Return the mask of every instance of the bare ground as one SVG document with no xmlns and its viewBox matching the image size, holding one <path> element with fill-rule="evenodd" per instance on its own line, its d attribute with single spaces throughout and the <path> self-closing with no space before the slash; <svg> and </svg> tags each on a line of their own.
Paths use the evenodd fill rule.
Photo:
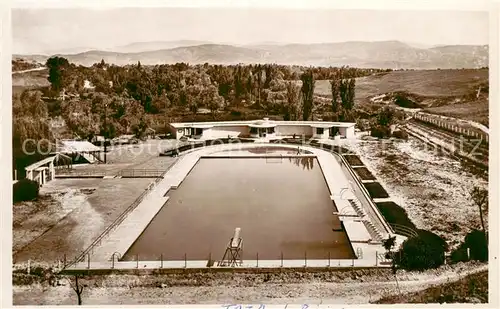
<svg viewBox="0 0 500 309">
<path fill-rule="evenodd" d="M 354 149 L 359 155 L 364 163 L 388 192 L 391 199 L 405 209 L 417 228 L 427 229 L 445 238 L 451 248 L 459 244 L 471 229 L 480 227 L 479 211 L 465 189 L 476 185 L 487 189 L 488 184 L 486 180 L 463 169 L 459 161 L 438 153 L 430 147 L 416 139 L 411 138 L 407 141 L 395 140 L 386 141 L 368 140 L 358 140 L 349 143 L 349 148 Z"/>
<path fill-rule="evenodd" d="M 92 193 L 94 189 L 88 190 L 70 189 L 65 192 L 54 192 L 40 196 L 37 201 L 22 202 L 13 206 L 13 254 L 15 254 L 37 238 L 41 236 L 55 226 L 59 221 L 78 207 L 79 203 L 75 200 L 75 196 L 84 197 L 85 194 Z"/>
<path fill-rule="evenodd" d="M 252 303 L 277 304 L 287 303 L 292 304 L 365 304 L 390 295 L 414 292 L 436 285 L 455 281 L 469 274 L 487 270 L 487 265 L 483 264 L 468 263 L 442 267 L 438 269 L 420 273 L 397 271 L 398 284 L 389 269 L 327 271 L 318 273 L 294 272 L 290 273 L 278 272 L 270 274 L 222 273 L 164 275 L 113 275 L 87 278 L 83 281 L 87 286 L 83 295 L 84 305 L 195 304 L 193 303 L 210 304 Z M 60 280 L 60 286 L 49 286 L 45 283 L 26 285 L 14 285 L 13 295 L 14 305 L 71 305 L 76 303 L 76 297 L 66 280 Z"/>
<path fill-rule="evenodd" d="M 151 181 L 150 179 L 58 179 L 47 184 L 42 188 L 42 192 L 46 197 L 40 200 L 53 199 L 47 208 L 38 204 L 36 210 L 29 213 L 25 210 L 23 213 L 14 211 L 13 217 L 16 224 L 13 229 L 14 238 L 13 245 L 15 250 L 14 263 L 30 260 L 36 262 L 53 262 L 59 259 L 63 259 L 64 253 L 69 258 L 81 252 L 121 213 L 139 196 Z"/>
</svg>

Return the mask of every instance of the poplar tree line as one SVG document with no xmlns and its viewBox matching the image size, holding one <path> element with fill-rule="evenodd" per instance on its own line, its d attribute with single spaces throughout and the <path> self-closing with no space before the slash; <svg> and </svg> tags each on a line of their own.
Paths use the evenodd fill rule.
<svg viewBox="0 0 500 309">
<path fill-rule="evenodd" d="M 339 121 L 354 121 L 354 115 L 353 111 L 355 95 L 355 78 L 347 78 L 343 70 L 342 69 L 334 73 L 330 81 L 332 98 L 332 108 L 333 116 L 334 120 Z"/>
</svg>

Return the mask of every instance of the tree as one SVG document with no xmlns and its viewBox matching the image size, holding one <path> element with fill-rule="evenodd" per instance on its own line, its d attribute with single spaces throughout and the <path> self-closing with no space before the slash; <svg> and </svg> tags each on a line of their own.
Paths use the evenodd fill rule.
<svg viewBox="0 0 500 309">
<path fill-rule="evenodd" d="M 141 138 L 144 134 L 148 126 L 147 123 L 144 118 L 141 118 L 138 124 L 132 126 L 132 131 L 134 135 L 138 138 Z"/>
<path fill-rule="evenodd" d="M 457 262 L 472 260 L 487 261 L 488 259 L 488 244 L 486 234 L 482 231 L 474 229 L 466 235 L 463 243 L 455 250 L 451 254 L 451 260 L 456 263 Z"/>
<path fill-rule="evenodd" d="M 303 121 L 307 121 L 313 109 L 313 99 L 315 82 L 312 70 L 309 70 L 301 75 L 302 85 L 301 89 L 302 95 L 302 111 Z"/>
<path fill-rule="evenodd" d="M 284 111 L 284 120 L 297 120 L 299 116 L 299 95 L 300 91 L 296 83 L 292 81 L 288 81 L 286 84 L 286 99 Z"/>
<path fill-rule="evenodd" d="M 487 229 L 486 231 L 483 215 L 483 206 L 487 205 L 488 197 L 488 191 L 479 187 L 475 186 L 471 189 L 473 190 L 468 191 L 475 204 L 478 206 L 481 224 L 482 229 L 486 236 L 487 238 Z"/>
<path fill-rule="evenodd" d="M 392 236 L 394 237 L 389 237 L 385 240 L 382 242 L 383 246 L 386 251 L 386 258 L 390 258 L 392 261 L 392 266 L 393 272 L 395 275 L 396 271 L 396 263 L 394 257 L 394 252 L 392 252 L 393 247 L 394 248 L 396 240 L 396 236 Z"/>
<path fill-rule="evenodd" d="M 339 79 L 335 77 L 333 78 L 335 79 L 330 80 L 331 89 L 332 99 L 332 111 L 335 115 L 336 114 L 340 111 L 340 107 L 341 107 L 338 100 L 339 100 L 339 85 L 340 87 Z"/>
<path fill-rule="evenodd" d="M 56 91 L 58 92 L 64 88 L 67 83 L 67 78 L 69 74 L 68 69 L 69 71 L 70 65 L 66 58 L 56 56 L 50 58 L 46 61 L 46 65 L 49 69 L 49 75 L 48 79 L 51 84 L 52 90 Z"/>
<path fill-rule="evenodd" d="M 263 88 L 267 90 L 270 86 L 270 82 L 271 82 L 273 78 L 274 72 L 273 66 L 270 64 L 264 65 L 265 77 Z"/>
<path fill-rule="evenodd" d="M 259 63 L 256 68 L 256 72 L 257 90 L 257 102 L 260 106 L 261 101 L 262 87 L 262 67 Z"/>
<path fill-rule="evenodd" d="M 67 278 L 73 291 L 77 294 L 77 299 L 78 305 L 82 305 L 82 296 L 85 285 L 80 282 L 79 283 L 79 278 L 84 278 L 80 275 L 75 273 L 74 278 L 74 282 L 69 278 Z"/>
<path fill-rule="evenodd" d="M 339 88 L 339 93 L 341 101 L 342 107 L 346 110 L 350 110 L 352 109 L 354 105 L 355 87 L 355 79 L 353 78 L 349 80 L 347 79 L 343 79 L 340 81 Z"/>
<path fill-rule="evenodd" d="M 13 96 L 12 117 L 12 130 L 13 164 L 18 173 L 21 178 L 25 172 L 25 167 L 45 157 L 43 153 L 49 153 L 51 149 L 54 138 L 49 125 L 48 109 L 46 103 L 42 100 L 40 91 L 26 90 L 19 96 Z"/>
<path fill-rule="evenodd" d="M 233 81 L 234 79 L 234 86 L 236 103 L 239 105 L 239 104 L 246 93 L 245 80 L 244 73 L 241 65 L 238 65 L 235 71 L 234 72 L 234 76 Z"/>
<path fill-rule="evenodd" d="M 394 109 L 389 107 L 384 107 L 379 113 L 377 117 L 377 123 L 381 126 L 385 126 L 385 127 L 389 126 L 392 122 L 394 117 Z"/>
<path fill-rule="evenodd" d="M 215 117 L 217 110 L 223 107 L 224 99 L 223 97 L 219 95 L 217 88 L 217 86 L 213 85 L 210 86 L 204 89 L 203 94 L 203 105 L 207 107 L 211 112 L 213 117 L 215 118 Z"/>
</svg>

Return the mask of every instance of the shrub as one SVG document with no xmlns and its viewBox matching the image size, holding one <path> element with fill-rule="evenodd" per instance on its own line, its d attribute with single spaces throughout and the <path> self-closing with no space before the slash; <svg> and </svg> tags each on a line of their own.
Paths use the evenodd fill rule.
<svg viewBox="0 0 500 309">
<path fill-rule="evenodd" d="M 389 195 L 385 189 L 377 182 L 372 182 L 370 183 L 365 183 L 363 184 L 367 190 L 369 194 L 372 198 L 385 198 L 389 197 Z"/>
<path fill-rule="evenodd" d="M 394 96 L 394 103 L 399 106 L 407 108 L 419 108 L 420 106 L 416 103 L 404 93 L 395 93 Z"/>
<path fill-rule="evenodd" d="M 13 187 L 13 201 L 14 203 L 22 201 L 26 201 L 33 200 L 37 198 L 39 193 L 39 186 L 37 182 L 36 181 L 32 181 L 28 179 L 22 179 L 14 184 Z"/>
<path fill-rule="evenodd" d="M 242 116 L 242 112 L 240 111 L 233 110 L 230 112 L 231 116 L 236 117 L 240 117 Z"/>
<path fill-rule="evenodd" d="M 352 166 L 362 166 L 364 165 L 359 156 L 355 155 L 344 155 L 344 157 L 348 163 Z"/>
<path fill-rule="evenodd" d="M 464 242 L 455 250 L 451 253 L 451 259 L 453 263 L 470 260 L 487 261 L 488 259 L 488 245 L 486 236 L 484 232 L 477 230 L 473 230 L 465 236 Z M 469 248 L 470 257 L 467 256 L 467 248 Z"/>
<path fill-rule="evenodd" d="M 388 126 L 384 126 L 378 125 L 371 128 L 370 135 L 373 137 L 382 138 L 389 137 L 390 135 L 390 129 Z"/>
<path fill-rule="evenodd" d="M 400 251 L 395 256 L 397 265 L 402 268 L 408 270 L 422 270 L 439 267 L 443 264 L 445 259 L 446 243 L 442 238 L 431 232 L 419 230 L 419 236 L 415 237 L 409 238 L 404 242 Z"/>
<path fill-rule="evenodd" d="M 377 124 L 383 127 L 388 127 L 393 121 L 395 115 L 395 111 L 392 107 L 384 106 L 379 112 L 377 118 Z"/>
<path fill-rule="evenodd" d="M 368 131 L 370 128 L 370 124 L 369 120 L 365 119 L 357 119 L 356 122 L 356 127 L 361 131 Z"/>
<path fill-rule="evenodd" d="M 400 130 L 395 130 L 392 135 L 392 136 L 396 138 L 403 139 L 407 140 L 408 138 L 408 133 L 406 131 Z"/>
<path fill-rule="evenodd" d="M 384 217 L 387 222 L 391 224 L 396 224 L 407 227 L 411 229 L 415 229 L 415 226 L 408 216 L 406 210 L 394 202 L 390 201 L 391 202 L 383 202 L 375 203 L 380 212 Z"/>
<path fill-rule="evenodd" d="M 359 168 L 353 168 L 353 169 L 359 177 L 363 180 L 376 180 L 376 179 L 372 173 L 365 167 L 361 167 Z"/>
</svg>

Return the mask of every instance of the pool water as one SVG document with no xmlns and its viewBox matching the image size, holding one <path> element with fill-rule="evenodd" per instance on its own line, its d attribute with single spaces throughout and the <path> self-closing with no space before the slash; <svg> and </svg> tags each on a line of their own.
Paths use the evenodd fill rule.
<svg viewBox="0 0 500 309">
<path fill-rule="evenodd" d="M 183 260 L 185 255 L 188 260 L 207 260 L 210 254 L 213 259 L 221 259 L 235 229 L 240 228 L 243 241 L 243 259 L 256 259 L 257 253 L 260 259 L 279 259 L 282 252 L 284 259 L 303 259 L 306 254 L 308 259 L 326 259 L 329 255 L 333 259 L 349 259 L 355 256 L 345 232 L 341 230 L 341 225 L 337 216 L 332 214 L 335 209 L 330 198 L 330 193 L 317 160 L 313 157 L 280 158 L 254 158 L 201 158 L 183 182 L 176 190 L 170 190 L 168 194 L 170 198 L 141 235 L 125 254 L 124 260 L 135 260 L 136 256 L 141 260 L 158 260 L 162 254 L 164 260 Z"/>
<path fill-rule="evenodd" d="M 256 147 L 246 148 L 242 147 L 241 149 L 236 148 L 227 150 L 223 150 L 218 152 L 212 153 L 212 155 L 222 155 L 227 154 L 232 156 L 236 155 L 237 156 L 246 156 L 244 155 L 252 156 L 256 156 L 279 155 L 291 155 L 306 154 L 310 154 L 310 152 L 305 150 L 300 147 L 283 147 L 276 146 L 272 147 Z"/>
</svg>

